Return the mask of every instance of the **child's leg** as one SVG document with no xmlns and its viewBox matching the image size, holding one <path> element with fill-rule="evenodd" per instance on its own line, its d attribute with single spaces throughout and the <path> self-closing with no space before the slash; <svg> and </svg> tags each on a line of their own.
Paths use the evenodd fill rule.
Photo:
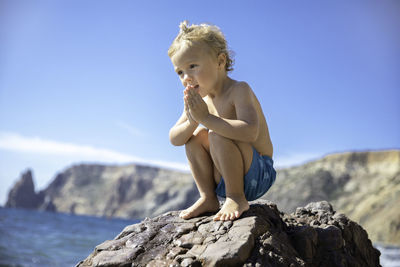
<svg viewBox="0 0 400 267">
<path fill-rule="evenodd" d="M 209 150 L 208 131 L 204 129 L 194 134 L 185 146 L 187 156 L 194 180 L 199 191 L 200 197 L 192 206 L 180 213 L 180 217 L 186 219 L 195 217 L 205 212 L 216 212 L 219 208 L 219 203 L 215 193 L 215 189 L 216 185 L 214 179 L 214 167 Z"/>
<path fill-rule="evenodd" d="M 253 150 L 249 143 L 237 142 L 219 135 L 211 131 L 209 133 L 210 150 L 213 162 L 220 173 L 224 178 L 226 194 L 226 200 L 220 211 L 215 215 L 214 220 L 232 220 L 240 217 L 243 212 L 250 208 L 244 193 L 244 175 L 249 169 L 251 165 Z"/>
</svg>

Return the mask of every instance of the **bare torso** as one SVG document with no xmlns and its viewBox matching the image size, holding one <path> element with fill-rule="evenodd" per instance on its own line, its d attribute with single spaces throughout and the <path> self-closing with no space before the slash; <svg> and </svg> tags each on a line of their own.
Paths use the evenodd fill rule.
<svg viewBox="0 0 400 267">
<path fill-rule="evenodd" d="M 232 120 L 237 119 L 236 110 L 234 105 L 233 94 L 233 90 L 240 90 L 239 82 L 235 82 L 234 84 L 221 95 L 217 97 L 211 98 L 210 96 L 206 96 L 204 99 L 208 107 L 210 113 L 221 118 L 232 119 Z M 255 141 L 250 144 L 262 155 L 267 155 L 272 157 L 273 153 L 273 148 L 269 132 L 267 123 L 260 104 L 254 93 L 252 93 L 253 97 L 253 103 L 257 113 L 258 121 L 258 135 Z"/>
</svg>

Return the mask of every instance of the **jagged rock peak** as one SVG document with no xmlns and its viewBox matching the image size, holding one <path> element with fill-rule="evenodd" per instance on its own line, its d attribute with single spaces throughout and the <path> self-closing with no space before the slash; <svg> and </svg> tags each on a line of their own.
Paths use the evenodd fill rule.
<svg viewBox="0 0 400 267">
<path fill-rule="evenodd" d="M 267 201 L 260 200 L 251 203 L 249 210 L 242 215 L 240 219 L 234 221 L 216 222 L 212 220 L 213 216 L 203 216 L 187 220 L 179 218 L 179 211 L 172 211 L 151 219 L 147 218 L 140 223 L 128 226 L 113 240 L 106 241 L 96 247 L 93 253 L 77 265 L 78 267 L 97 266 L 202 266 L 296 266 L 380 266 L 379 261 L 380 252 L 373 247 L 366 232 L 361 226 L 350 220 L 343 214 L 336 214 L 331 205 L 327 201 L 311 203 L 305 207 L 301 207 L 291 214 L 284 214 L 279 211 L 274 203 Z"/>
<path fill-rule="evenodd" d="M 20 178 L 9 192 L 8 199 L 6 203 L 5 207 L 10 207 L 17 208 L 36 209 L 40 201 L 39 197 L 36 193 L 32 176 L 32 170 L 28 169 L 22 173 Z"/>
</svg>

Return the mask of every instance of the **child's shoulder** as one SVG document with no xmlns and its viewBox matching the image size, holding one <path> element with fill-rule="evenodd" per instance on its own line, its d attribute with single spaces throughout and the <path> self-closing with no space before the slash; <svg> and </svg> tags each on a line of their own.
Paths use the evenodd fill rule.
<svg viewBox="0 0 400 267">
<path fill-rule="evenodd" d="M 232 88 L 250 88 L 249 84 L 247 82 L 243 81 L 239 81 L 233 80 Z"/>
<path fill-rule="evenodd" d="M 254 94 L 252 89 L 248 83 L 244 81 L 234 81 L 234 82 L 231 87 L 231 93 L 236 97 L 243 97 L 247 95 L 249 96 Z"/>
<path fill-rule="evenodd" d="M 248 91 L 252 91 L 252 89 L 248 83 L 244 81 L 237 81 L 235 79 L 231 87 L 232 91 L 240 91 L 244 92 Z"/>
</svg>

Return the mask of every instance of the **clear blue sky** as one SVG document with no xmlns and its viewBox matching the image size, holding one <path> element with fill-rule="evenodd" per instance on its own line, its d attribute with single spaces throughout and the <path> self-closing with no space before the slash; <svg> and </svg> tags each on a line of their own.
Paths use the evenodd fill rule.
<svg viewBox="0 0 400 267">
<path fill-rule="evenodd" d="M 231 74 L 231 78 L 247 81 L 258 96 L 266 115 L 275 149 L 274 159 L 278 166 L 297 164 L 329 153 L 345 151 L 400 148 L 400 1 L 172 1 L 58 1 L 2 0 L 0 6 L 0 203 L 4 203 L 7 192 L 25 168 L 33 168 L 36 185 L 42 189 L 60 171 L 72 164 L 83 162 L 120 163 L 139 162 L 184 169 L 186 162 L 184 148 L 170 145 L 167 132 L 182 112 L 182 87 L 167 55 L 167 49 L 178 32 L 178 24 L 186 19 L 193 23 L 211 23 L 220 27 L 227 37 L 230 48 L 235 52 L 235 69 Z"/>
</svg>

